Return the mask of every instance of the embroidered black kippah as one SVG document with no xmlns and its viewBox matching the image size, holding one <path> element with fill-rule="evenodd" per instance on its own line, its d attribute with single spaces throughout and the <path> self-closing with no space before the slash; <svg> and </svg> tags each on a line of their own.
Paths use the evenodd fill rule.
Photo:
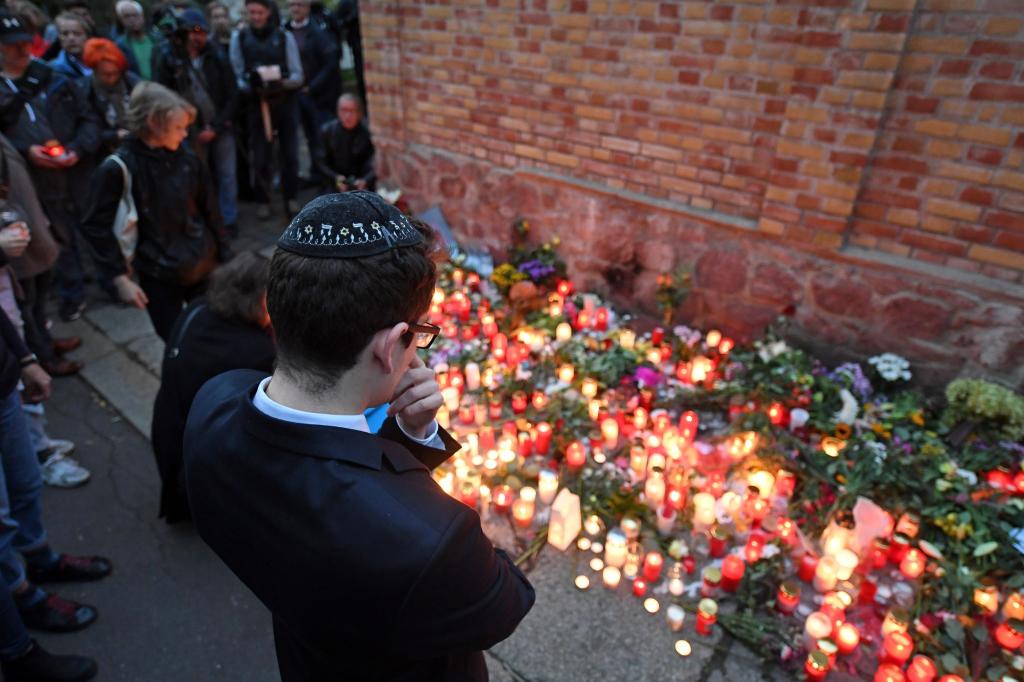
<svg viewBox="0 0 1024 682">
<path fill-rule="evenodd" d="M 401 211 L 374 192 L 366 191 L 355 191 L 343 193 L 322 195 L 312 200 L 302 208 L 282 234 L 277 243 L 278 248 L 302 256 L 324 258 L 359 258 L 380 254 L 395 248 L 415 245 L 423 242 L 423 235 L 413 227 Z"/>
</svg>

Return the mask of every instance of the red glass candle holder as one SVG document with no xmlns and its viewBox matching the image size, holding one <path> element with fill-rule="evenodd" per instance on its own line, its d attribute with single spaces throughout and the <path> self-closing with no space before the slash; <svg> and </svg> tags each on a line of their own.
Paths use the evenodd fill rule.
<svg viewBox="0 0 1024 682">
<path fill-rule="evenodd" d="M 661 554 L 655 551 L 650 551 L 645 558 L 643 568 L 643 577 L 648 581 L 652 583 L 656 582 L 659 578 L 663 567 L 664 560 Z"/>
<path fill-rule="evenodd" d="M 745 571 L 745 564 L 741 558 L 735 555 L 727 555 L 723 561 L 722 568 L 722 589 L 728 592 L 735 592 L 738 588 Z"/>
</svg>

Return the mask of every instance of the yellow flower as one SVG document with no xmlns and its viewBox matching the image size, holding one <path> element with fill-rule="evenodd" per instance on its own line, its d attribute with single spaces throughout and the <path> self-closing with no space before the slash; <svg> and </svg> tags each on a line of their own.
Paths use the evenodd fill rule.
<svg viewBox="0 0 1024 682">
<path fill-rule="evenodd" d="M 925 422 L 922 412 L 919 410 L 911 414 L 911 420 L 915 425 L 919 426 L 923 426 Z"/>
</svg>

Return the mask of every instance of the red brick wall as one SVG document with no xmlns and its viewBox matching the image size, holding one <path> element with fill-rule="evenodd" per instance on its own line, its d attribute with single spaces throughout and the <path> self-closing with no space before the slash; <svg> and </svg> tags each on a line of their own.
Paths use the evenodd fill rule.
<svg viewBox="0 0 1024 682">
<path fill-rule="evenodd" d="M 684 312 L 689 318 L 748 334 L 783 309 L 790 309 L 807 339 L 863 350 L 901 350 L 941 370 L 966 364 L 997 372 L 1024 366 L 1024 172 L 1024 14 L 1018 0 L 780 0 L 654 2 L 605 0 L 390 1 L 363 3 L 363 26 L 372 119 L 384 176 L 401 184 L 418 208 L 440 202 L 460 237 L 499 248 L 512 218 L 526 215 L 542 232 L 562 236 L 573 271 L 590 286 L 649 305 L 655 275 L 680 263 L 695 264 L 695 292 Z"/>
</svg>

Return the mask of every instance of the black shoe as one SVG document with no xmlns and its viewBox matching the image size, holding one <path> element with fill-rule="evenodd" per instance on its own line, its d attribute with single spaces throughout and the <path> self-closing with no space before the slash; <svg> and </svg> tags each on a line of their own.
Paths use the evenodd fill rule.
<svg viewBox="0 0 1024 682">
<path fill-rule="evenodd" d="M 109 559 L 103 557 L 93 556 L 84 557 L 60 554 L 58 560 L 53 566 L 43 569 L 28 567 L 27 576 L 32 583 L 61 582 L 82 582 L 98 580 L 112 573 L 112 565 Z"/>
<path fill-rule="evenodd" d="M 78 682 L 92 679 L 97 673 L 98 668 L 94 659 L 73 655 L 57 655 L 49 653 L 33 640 L 29 651 L 16 659 L 0 663 L 3 674 L 3 679 L 7 682 Z"/>
<path fill-rule="evenodd" d="M 51 593 L 37 604 L 19 612 L 26 627 L 38 630 L 52 632 L 72 632 L 80 630 L 92 624 L 98 617 L 97 610 L 93 607 L 65 599 L 55 594 Z"/>
<path fill-rule="evenodd" d="M 85 301 L 76 302 L 62 301 L 59 310 L 59 315 L 61 319 L 67 322 L 78 320 L 81 316 L 86 306 Z"/>
</svg>

